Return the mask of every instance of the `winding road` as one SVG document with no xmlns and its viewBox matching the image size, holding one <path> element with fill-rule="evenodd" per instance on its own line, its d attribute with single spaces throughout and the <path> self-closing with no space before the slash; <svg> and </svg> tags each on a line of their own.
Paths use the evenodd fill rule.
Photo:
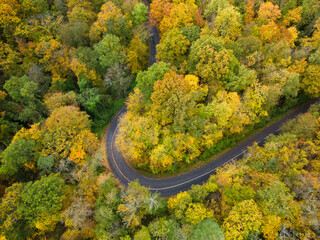
<svg viewBox="0 0 320 240">
<path fill-rule="evenodd" d="M 309 103 L 302 105 L 293 112 L 277 122 L 253 136 L 249 138 L 216 159 L 201 167 L 186 173 L 177 176 L 166 178 L 149 178 L 139 173 L 128 165 L 121 153 L 119 152 L 115 143 L 115 138 L 118 131 L 118 124 L 120 116 L 126 112 L 126 106 L 123 107 L 112 120 L 107 130 L 106 139 L 106 146 L 108 162 L 111 170 L 116 178 L 123 184 L 126 185 L 137 178 L 142 185 L 149 187 L 152 192 L 158 191 L 163 196 L 167 196 L 174 195 L 182 191 L 188 190 L 194 184 L 201 184 L 208 180 L 209 176 L 213 174 L 218 168 L 231 161 L 241 158 L 246 152 L 248 146 L 252 146 L 255 141 L 261 146 L 267 137 L 271 134 L 277 134 L 281 125 L 286 121 L 298 115 L 298 114 L 306 112 L 312 102 Z M 156 57 L 156 46 L 159 42 L 159 35 L 157 30 L 154 26 L 151 30 L 153 34 L 150 38 L 150 65 L 156 62 L 155 55 Z"/>
</svg>

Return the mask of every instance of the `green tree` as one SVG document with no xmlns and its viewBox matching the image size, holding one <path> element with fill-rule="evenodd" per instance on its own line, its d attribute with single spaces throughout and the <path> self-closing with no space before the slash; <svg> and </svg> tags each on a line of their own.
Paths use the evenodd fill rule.
<svg viewBox="0 0 320 240">
<path fill-rule="evenodd" d="M 136 231 L 135 235 L 134 233 L 134 238 L 132 239 L 137 240 L 151 240 L 151 236 L 147 227 L 143 226 L 142 227 L 140 230 Z"/>
<path fill-rule="evenodd" d="M 134 7 L 134 10 L 132 12 L 133 20 L 134 24 L 140 24 L 146 22 L 148 19 L 148 8 L 145 4 L 141 3 L 137 3 Z"/>
<path fill-rule="evenodd" d="M 26 75 L 20 77 L 12 77 L 5 82 L 4 88 L 15 102 L 22 106 L 21 112 L 19 112 L 19 119 L 24 122 L 28 123 L 32 123 L 40 121 L 46 114 L 44 106 L 41 101 L 41 87 L 38 82 L 33 81 Z"/>
<path fill-rule="evenodd" d="M 249 186 L 244 186 L 238 183 L 234 183 L 233 185 L 224 189 L 223 194 L 225 197 L 228 204 L 234 205 L 243 201 L 246 200 L 254 199 L 255 195 L 255 192 L 253 188 Z"/>
<path fill-rule="evenodd" d="M 106 34 L 100 42 L 94 45 L 94 48 L 97 52 L 98 53 L 101 66 L 105 68 L 108 68 L 114 65 L 124 63 L 125 57 L 122 47 L 120 43 L 120 39 L 116 36 L 111 34 Z"/>
<path fill-rule="evenodd" d="M 218 12 L 228 7 L 230 7 L 231 4 L 226 0 L 209 0 L 207 1 L 206 2 L 206 6 L 202 9 L 204 9 L 204 16 L 209 19 L 213 19 L 214 16 L 217 16 L 215 15 L 219 13 Z"/>
<path fill-rule="evenodd" d="M 194 25 L 188 25 L 184 27 L 179 30 L 183 32 L 182 33 L 191 43 L 195 41 L 200 38 L 201 29 L 198 26 Z"/>
<path fill-rule="evenodd" d="M 198 223 L 200 224 L 196 225 L 192 232 L 191 239 L 194 240 L 224 240 L 225 238 L 224 233 L 218 223 L 216 223 L 212 218 L 208 218 Z"/>
<path fill-rule="evenodd" d="M 21 3 L 22 9 L 24 13 L 30 16 L 31 15 L 37 14 L 39 13 L 43 13 L 49 10 L 49 5 L 47 1 L 43 0 L 22 0 Z"/>
<path fill-rule="evenodd" d="M 107 95 L 106 92 L 99 88 L 87 88 L 80 92 L 82 93 L 77 95 L 77 101 L 83 106 L 87 113 L 95 118 L 101 118 L 105 112 L 110 107 L 111 103 L 111 96 Z"/>
<path fill-rule="evenodd" d="M 149 101 L 153 90 L 154 83 L 158 80 L 162 79 L 166 73 L 170 71 L 170 64 L 169 64 L 162 62 L 158 62 L 160 63 L 153 64 L 148 70 L 138 73 L 136 80 L 137 84 L 137 88 L 139 88 L 144 97 L 144 101 Z"/>
<path fill-rule="evenodd" d="M 106 234 L 111 236 L 118 239 L 119 230 L 119 226 L 121 225 L 121 219 L 117 212 L 117 207 L 121 202 L 120 195 L 120 191 L 117 187 L 115 182 L 114 182 L 113 178 L 108 178 L 99 188 L 99 195 L 95 203 L 95 219 L 97 223 L 96 233 L 99 238 Z"/>
<path fill-rule="evenodd" d="M 172 221 L 171 220 L 167 220 L 164 218 L 159 218 L 154 220 L 148 225 L 149 231 L 154 238 L 164 239 L 168 239 L 168 236 L 170 232 L 170 226 L 172 225 Z"/>
<path fill-rule="evenodd" d="M 284 183 L 278 181 L 276 182 L 272 182 L 269 186 L 257 191 L 257 195 L 260 200 L 259 202 L 263 212 L 267 215 L 275 215 L 283 218 L 283 224 L 285 220 L 290 221 L 294 221 L 295 218 L 299 218 L 301 213 L 299 203 L 295 202 L 289 188 L 286 187 Z"/>
<path fill-rule="evenodd" d="M 192 185 L 190 190 L 188 192 L 192 198 L 193 200 L 193 202 L 197 202 L 202 203 L 208 195 L 208 192 L 206 186 L 198 185 Z"/>
<path fill-rule="evenodd" d="M 39 157 L 37 164 L 40 170 L 40 175 L 50 174 L 52 171 L 52 167 L 53 167 L 55 163 L 55 159 L 54 156 L 50 156 L 52 155 L 45 157 Z"/>
<path fill-rule="evenodd" d="M 62 202 L 65 198 L 64 189 L 64 181 L 60 178 L 54 175 L 51 175 L 40 178 L 42 179 L 37 181 L 27 183 L 23 190 L 22 195 L 22 203 L 18 210 L 19 212 L 32 228 L 34 228 L 41 233 L 49 232 L 54 230 L 56 225 L 61 219 L 60 212 L 62 208 Z"/>
<path fill-rule="evenodd" d="M 35 160 L 37 155 L 35 146 L 37 145 L 34 141 L 30 141 L 23 139 L 18 138 L 12 143 L 2 152 L 0 156 L 0 160 L 2 164 L 0 168 L 0 173 L 8 177 L 12 177 L 17 180 L 24 180 L 32 178 L 31 170 L 35 170 L 34 167 Z"/>
</svg>

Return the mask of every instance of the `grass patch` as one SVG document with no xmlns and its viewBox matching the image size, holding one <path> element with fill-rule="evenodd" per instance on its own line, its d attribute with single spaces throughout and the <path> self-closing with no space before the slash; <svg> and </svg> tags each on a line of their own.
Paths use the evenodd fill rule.
<svg viewBox="0 0 320 240">
<path fill-rule="evenodd" d="M 236 134 L 231 137 L 224 137 L 217 143 L 213 147 L 205 149 L 203 153 L 199 157 L 197 161 L 188 165 L 181 163 L 177 164 L 175 171 L 169 172 L 159 173 L 155 174 L 145 169 L 137 168 L 135 165 L 134 167 L 138 172 L 148 177 L 156 178 L 160 178 L 171 177 L 185 173 L 197 168 L 201 167 L 209 162 L 213 161 L 239 144 L 245 140 L 257 134 L 266 128 L 275 123 L 296 110 L 296 108 L 310 100 L 307 96 L 303 95 L 295 102 L 290 107 L 286 106 L 282 108 L 279 108 L 270 113 L 271 115 L 264 118 L 258 123 L 245 129 L 241 134 Z"/>
</svg>

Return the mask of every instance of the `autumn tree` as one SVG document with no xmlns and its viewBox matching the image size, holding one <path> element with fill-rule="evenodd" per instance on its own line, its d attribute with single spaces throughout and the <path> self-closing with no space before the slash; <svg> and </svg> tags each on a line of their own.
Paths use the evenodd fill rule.
<svg viewBox="0 0 320 240">
<path fill-rule="evenodd" d="M 172 212 L 177 219 L 183 219 L 185 211 L 188 209 L 189 204 L 193 203 L 192 202 L 192 199 L 188 192 L 182 192 L 171 198 L 168 201 L 168 210 Z"/>
<path fill-rule="evenodd" d="M 254 0 L 249 0 L 251 1 L 248 1 L 245 7 L 246 12 L 245 13 L 245 23 L 248 24 L 254 20 L 255 15 L 254 6 L 255 4 Z"/>
<path fill-rule="evenodd" d="M 42 145 L 42 151 L 41 155 L 47 156 L 52 155 L 58 158 L 65 158 L 69 156 L 75 137 L 83 131 L 89 129 L 90 125 L 89 116 L 83 112 L 80 111 L 79 108 L 72 106 L 66 106 L 54 110 L 46 121 L 45 126 L 44 133 L 41 141 Z"/>
<path fill-rule="evenodd" d="M 318 97 L 319 95 L 320 90 L 319 87 L 320 81 L 319 83 L 320 66 L 316 65 L 309 65 L 307 68 L 303 78 L 302 77 L 301 85 L 302 89 L 309 95 L 312 97 Z"/>
<path fill-rule="evenodd" d="M 162 60 L 163 61 L 168 62 L 177 67 L 181 66 L 181 65 L 187 58 L 187 52 L 189 48 L 190 44 L 190 42 L 182 33 L 182 32 L 175 29 L 172 29 L 165 34 L 161 40 L 160 44 L 158 45 L 157 46 L 157 58 Z"/>
<path fill-rule="evenodd" d="M 198 12 L 197 11 L 197 7 L 192 1 L 190 2 L 185 2 L 187 3 L 182 2 L 180 3 L 178 2 L 174 4 L 173 5 L 170 9 L 167 14 L 165 14 L 160 24 L 159 29 L 161 33 L 161 35 L 163 35 L 168 31 L 174 28 L 178 28 L 178 29 L 187 25 L 196 25 L 201 26 L 203 25 L 203 21 L 201 17 L 197 17 Z"/>
<path fill-rule="evenodd" d="M 50 113 L 54 111 L 54 110 L 64 106 L 69 106 L 74 105 L 72 106 L 77 106 L 76 97 L 76 93 L 71 91 L 72 92 L 65 93 L 59 92 L 51 93 L 47 93 L 44 98 L 44 103 L 46 107 Z"/>
<path fill-rule="evenodd" d="M 19 15 L 19 13 L 21 10 L 21 5 L 16 0 L 12 0 L 8 1 L 2 0 L 0 3 L 0 32 L 2 36 L 1 39 L 4 38 L 6 39 L 7 43 L 13 43 L 13 34 L 15 30 L 18 25 L 22 21 Z"/>
<path fill-rule="evenodd" d="M 169 72 L 170 68 L 169 64 L 163 62 L 159 62 L 154 64 L 145 71 L 138 73 L 137 77 L 136 78 L 137 86 L 140 90 L 144 97 L 146 101 L 150 100 L 151 95 L 153 91 L 153 87 L 155 82 L 158 80 L 162 79 L 165 74 L 165 73 Z"/>
<path fill-rule="evenodd" d="M 140 37 L 136 35 L 130 42 L 127 55 L 128 66 L 131 68 L 131 72 L 132 74 L 136 74 L 143 70 L 145 70 L 147 66 L 148 48 L 142 41 Z"/>
<path fill-rule="evenodd" d="M 249 234 L 256 234 L 260 232 L 260 228 L 262 219 L 262 215 L 256 203 L 252 200 L 247 200 L 240 203 L 233 207 L 227 218 L 225 218 L 224 222 L 222 227 L 225 233 L 226 239 L 245 239 L 249 237 Z"/>
<path fill-rule="evenodd" d="M 22 199 L 23 183 L 16 183 L 5 189 L 5 195 L 2 197 L 0 205 L 0 222 L 1 236 L 10 239 L 16 239 L 20 240 L 25 239 L 30 236 L 31 230 L 25 222 L 21 216 L 18 211 L 22 203 Z M 30 232 L 25 230 L 27 229 L 30 230 Z"/>
<path fill-rule="evenodd" d="M 71 73 L 69 66 L 69 62 L 68 49 L 64 46 L 63 46 L 61 42 L 57 40 L 52 37 L 48 37 L 44 38 L 41 38 L 41 41 L 37 43 L 35 50 L 36 54 L 43 56 L 39 61 L 44 66 L 45 70 L 51 72 L 52 76 L 52 86 L 59 89 L 64 84 Z"/>
<path fill-rule="evenodd" d="M 154 0 L 150 5 L 150 20 L 151 24 L 159 26 L 159 25 L 164 17 L 165 15 L 169 13 L 171 6 L 172 8 L 172 2 L 171 4 L 170 0 Z"/>
<path fill-rule="evenodd" d="M 188 61 L 188 67 L 191 72 L 201 77 L 204 81 L 212 86 L 219 85 L 219 81 L 225 82 L 233 76 L 233 74 L 237 72 L 239 67 L 239 62 L 230 51 L 226 50 L 222 41 L 217 38 L 210 36 L 203 36 L 192 44 Z"/>
<path fill-rule="evenodd" d="M 216 18 L 214 23 L 220 36 L 225 37 L 223 38 L 228 38 L 233 41 L 237 39 L 238 36 L 240 36 L 241 30 L 240 17 L 240 13 L 235 10 L 234 7 L 227 7 L 229 8 L 225 8 L 219 12 Z"/>
</svg>

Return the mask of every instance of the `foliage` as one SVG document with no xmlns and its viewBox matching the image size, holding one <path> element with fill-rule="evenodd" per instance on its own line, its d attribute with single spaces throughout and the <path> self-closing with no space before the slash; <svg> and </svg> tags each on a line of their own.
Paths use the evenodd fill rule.
<svg viewBox="0 0 320 240">
<path fill-rule="evenodd" d="M 156 193 L 152 194 L 146 187 L 140 185 L 138 181 L 134 181 L 129 184 L 127 191 L 123 193 L 122 202 L 118 207 L 118 212 L 122 215 L 122 219 L 126 226 L 135 229 L 140 225 L 142 220 L 145 215 L 150 214 L 154 214 L 160 207 L 159 195 Z M 140 234 L 150 236 L 144 229 Z"/>
<path fill-rule="evenodd" d="M 120 39 L 116 36 L 111 34 L 106 34 L 100 42 L 95 45 L 94 44 L 94 48 L 97 52 L 98 53 L 101 66 L 105 68 L 108 68 L 116 64 L 120 64 L 124 62 L 125 55 L 124 54 L 120 43 Z"/>
<path fill-rule="evenodd" d="M 1 154 L 1 166 L 0 170 L 1 174 L 5 175 L 9 177 L 13 177 L 16 180 L 27 179 L 31 177 L 32 179 L 32 173 L 35 169 L 36 156 L 35 145 L 36 145 L 34 141 L 30 141 L 23 139 L 18 138 L 11 144 Z"/>
<path fill-rule="evenodd" d="M 259 231 L 261 225 L 262 215 L 258 208 L 257 204 L 252 200 L 246 200 L 233 207 L 228 217 L 224 221 L 223 228 L 225 232 L 226 239 L 245 239 L 249 237 L 249 234 L 253 234 Z"/>
<path fill-rule="evenodd" d="M 142 41 L 140 37 L 136 35 L 130 42 L 130 43 L 127 56 L 128 65 L 131 69 L 131 74 L 136 74 L 143 70 L 145 70 L 147 65 L 148 49 L 148 48 Z"/>
<path fill-rule="evenodd" d="M 98 152 L 99 140 L 90 129 L 101 136 L 108 123 L 123 103 L 127 104 L 127 113 L 121 117 L 117 147 L 134 167 L 157 173 L 189 168 L 210 156 L 234 145 L 250 132 L 261 126 L 278 114 L 305 100 L 306 95 L 312 98 L 319 96 L 320 36 L 320 5 L 318 0 L 247 0 L 153 0 L 148 14 L 148 6 L 137 0 L 91 0 L 85 1 L 67 0 L 0 0 L 0 239 L 202 239 L 249 239 L 266 238 L 315 239 L 320 235 L 319 218 L 319 105 L 313 106 L 309 112 L 291 120 L 283 126 L 278 136 L 270 136 L 262 147 L 254 143 L 242 160 L 224 166 L 202 186 L 198 185 L 166 200 L 133 181 L 127 190 L 121 189 L 102 166 L 104 162 L 103 153 Z M 147 22 L 150 15 L 150 24 L 157 26 L 161 37 L 158 52 L 158 62 L 148 69 L 149 40 L 157 40 L 157 35 Z M 222 225 L 224 234 L 217 223 Z"/>
<path fill-rule="evenodd" d="M 54 230 L 55 226 L 60 220 L 60 211 L 62 207 L 62 202 L 65 197 L 64 192 L 64 181 L 60 178 L 54 175 L 50 175 L 47 177 L 42 177 L 41 180 L 36 181 L 33 183 L 31 182 L 27 183 L 23 190 L 22 195 L 22 200 L 23 204 L 19 207 L 18 211 L 28 223 L 32 227 L 36 229 L 41 233 Z"/>
<path fill-rule="evenodd" d="M 175 29 L 172 29 L 165 34 L 161 40 L 160 44 L 157 47 L 157 58 L 161 59 L 162 61 L 172 63 L 172 65 L 177 66 L 181 65 L 186 59 L 186 54 L 190 45 L 190 41 L 182 34 L 182 32 Z"/>
<path fill-rule="evenodd" d="M 140 24 L 146 22 L 148 19 L 148 8 L 145 4 L 141 3 L 137 3 L 134 7 L 134 10 L 132 12 L 133 20 L 134 24 Z"/>
<path fill-rule="evenodd" d="M 193 230 L 191 239 L 194 240 L 221 240 L 225 239 L 224 234 L 220 226 L 211 218 L 207 218 L 199 223 Z"/>
<path fill-rule="evenodd" d="M 153 91 L 153 86 L 156 81 L 162 79 L 165 74 L 165 73 L 169 72 L 170 68 L 169 67 L 170 65 L 163 62 L 161 62 L 153 65 L 147 70 L 139 73 L 136 78 L 137 86 L 137 88 L 139 88 L 145 99 L 147 101 L 149 100 Z"/>
</svg>

